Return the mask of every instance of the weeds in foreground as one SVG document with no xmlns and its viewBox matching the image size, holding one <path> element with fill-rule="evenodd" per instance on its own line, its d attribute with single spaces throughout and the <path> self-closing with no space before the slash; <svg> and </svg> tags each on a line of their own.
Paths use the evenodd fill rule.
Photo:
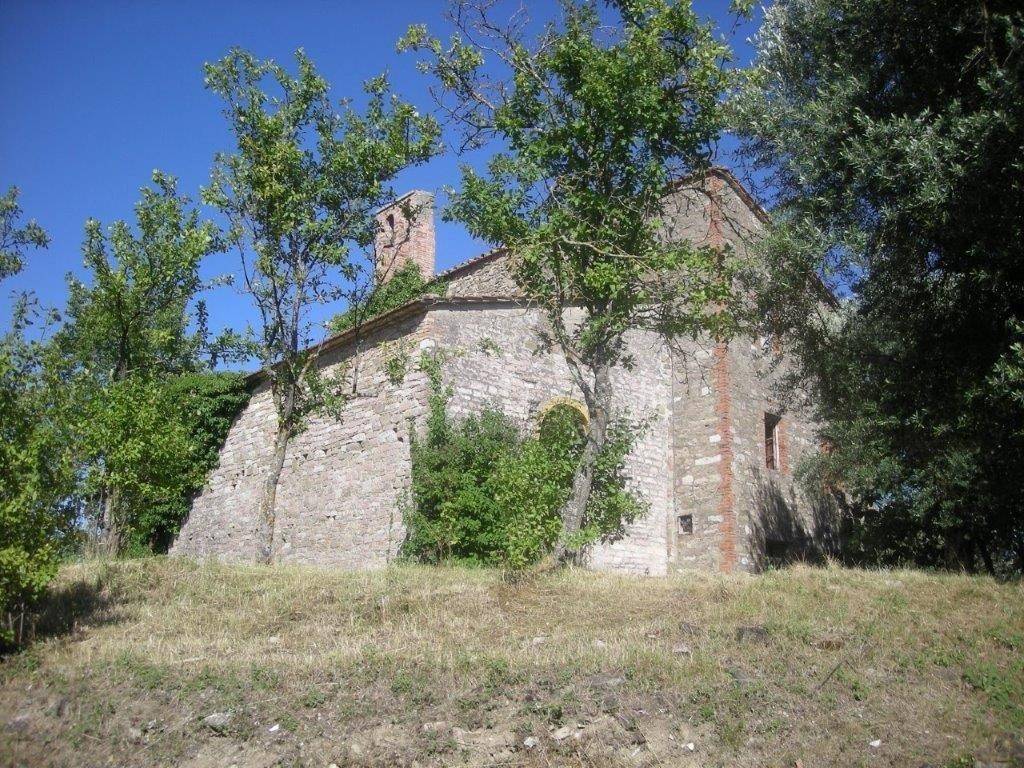
<svg viewBox="0 0 1024 768">
<path fill-rule="evenodd" d="M 315 569 L 231 567 L 155 559 L 65 568 L 56 585 L 47 625 L 75 629 L 47 634 L 0 665 L 0 723 L 25 716 L 11 743 L 15 762 L 44 765 L 76 760 L 97 763 L 143 754 L 151 765 L 181 762 L 228 743 L 288 761 L 339 765 L 493 763 L 499 754 L 528 766 L 587 760 L 593 765 L 685 765 L 691 757 L 712 765 L 954 764 L 965 755 L 1013 754 L 1012 735 L 1024 731 L 1024 603 L 1021 586 L 957 575 L 800 568 L 754 578 L 692 575 L 660 579 L 638 579 L 572 570 L 537 574 L 510 584 L 495 570 L 399 566 L 380 573 L 341 573 Z M 203 724 L 203 718 L 219 711 L 231 719 L 217 734 Z M 68 599 L 87 587 L 88 600 Z"/>
</svg>

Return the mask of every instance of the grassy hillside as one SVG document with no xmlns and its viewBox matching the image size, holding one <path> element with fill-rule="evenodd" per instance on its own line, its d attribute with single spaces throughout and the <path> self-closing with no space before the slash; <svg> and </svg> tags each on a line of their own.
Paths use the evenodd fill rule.
<svg viewBox="0 0 1024 768">
<path fill-rule="evenodd" d="M 627 766 L 973 766 L 975 760 L 1024 760 L 1024 747 L 1012 737 L 1024 732 L 1024 589 L 978 577 L 802 568 L 755 577 L 686 576 L 660 581 L 570 571 L 508 585 L 493 571 L 400 567 L 372 574 L 347 574 L 313 569 L 229 567 L 159 559 L 75 566 L 65 570 L 42 628 L 51 635 L 0 664 L 0 763 L 5 765 L 368 766 L 420 765 Z"/>
</svg>

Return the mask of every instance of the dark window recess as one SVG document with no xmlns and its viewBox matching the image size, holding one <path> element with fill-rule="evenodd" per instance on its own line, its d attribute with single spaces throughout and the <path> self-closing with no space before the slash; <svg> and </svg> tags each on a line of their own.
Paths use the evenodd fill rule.
<svg viewBox="0 0 1024 768">
<path fill-rule="evenodd" d="M 678 515 L 678 532 L 681 534 L 693 534 L 693 515 Z"/>
<path fill-rule="evenodd" d="M 779 470 L 779 442 L 778 437 L 780 417 L 769 413 L 765 413 L 764 420 L 765 460 L 767 468 L 771 470 Z"/>
<path fill-rule="evenodd" d="M 386 218 L 387 226 L 389 233 L 394 233 L 395 229 L 395 219 L 393 214 L 389 214 Z"/>
</svg>

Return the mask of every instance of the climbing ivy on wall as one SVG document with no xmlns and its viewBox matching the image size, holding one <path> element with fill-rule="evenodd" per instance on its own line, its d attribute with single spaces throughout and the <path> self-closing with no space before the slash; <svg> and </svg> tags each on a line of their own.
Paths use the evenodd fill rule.
<svg viewBox="0 0 1024 768">
<path fill-rule="evenodd" d="M 491 407 L 460 419 L 452 419 L 447 408 L 451 392 L 440 375 L 443 356 L 424 355 L 419 365 L 431 382 L 428 417 L 423 435 L 412 434 L 412 482 L 404 553 L 415 559 L 428 562 L 455 560 L 520 569 L 536 562 L 550 552 L 562 534 L 560 510 L 568 497 L 585 438 L 585 424 L 579 409 L 559 404 L 545 413 L 536 431 L 524 431 L 503 412 Z M 636 424 L 618 424 L 602 455 L 585 524 L 574 540 L 583 545 L 620 536 L 624 525 L 646 512 L 645 501 L 627 488 L 624 462 L 641 429 Z"/>
<path fill-rule="evenodd" d="M 165 552 L 188 514 L 194 494 L 200 490 L 208 474 L 218 463 L 220 450 L 234 420 L 251 397 L 244 378 L 240 374 L 197 372 L 168 377 L 160 386 L 159 400 L 168 405 L 163 415 L 163 429 L 180 431 L 183 451 L 181 458 L 182 469 L 176 474 L 170 487 L 154 490 L 147 502 L 137 504 L 137 512 L 128 520 L 127 547 L 130 553 Z"/>
<path fill-rule="evenodd" d="M 435 279 L 429 280 L 425 279 L 418 266 L 412 262 L 408 262 L 395 272 L 388 281 L 374 289 L 362 300 L 356 302 L 343 312 L 337 315 L 328 322 L 328 330 L 332 333 L 340 333 L 356 327 L 376 317 L 410 302 L 427 294 L 440 295 L 444 293 L 446 285 L 443 281 Z"/>
</svg>

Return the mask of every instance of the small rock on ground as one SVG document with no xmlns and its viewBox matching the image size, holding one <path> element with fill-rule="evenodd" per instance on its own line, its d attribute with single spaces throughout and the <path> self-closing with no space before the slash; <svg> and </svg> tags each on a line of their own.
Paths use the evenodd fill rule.
<svg viewBox="0 0 1024 768">
<path fill-rule="evenodd" d="M 556 741 L 563 741 L 573 735 L 574 730 L 568 726 L 563 726 L 552 732 L 552 738 Z"/>
<path fill-rule="evenodd" d="M 16 716 L 8 721 L 8 728 L 19 733 L 24 732 L 28 730 L 32 720 L 31 715 L 24 713 Z"/>
<path fill-rule="evenodd" d="M 216 732 L 222 732 L 231 722 L 231 712 L 215 712 L 203 718 L 202 721 L 205 726 Z"/>
<path fill-rule="evenodd" d="M 742 626 L 737 628 L 736 635 L 737 642 L 754 642 L 767 644 L 769 640 L 769 633 L 767 627 L 756 625 L 754 626 Z"/>
</svg>

